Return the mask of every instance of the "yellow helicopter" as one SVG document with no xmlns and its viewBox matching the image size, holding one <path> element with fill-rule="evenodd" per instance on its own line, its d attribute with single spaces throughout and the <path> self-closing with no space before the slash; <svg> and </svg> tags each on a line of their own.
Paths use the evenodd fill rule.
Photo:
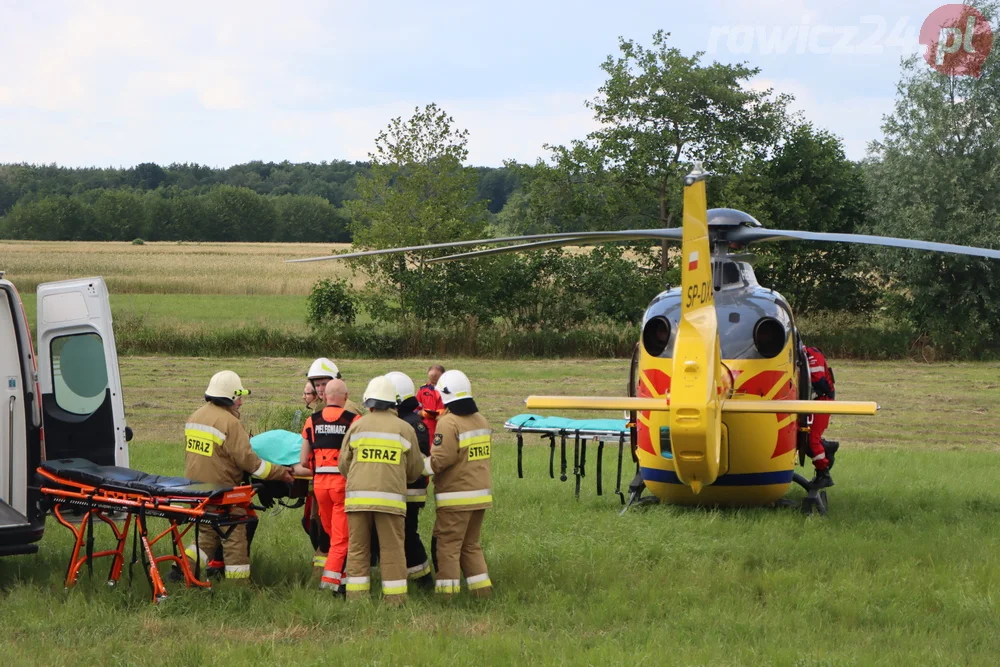
<svg viewBox="0 0 1000 667">
<path fill-rule="evenodd" d="M 806 356 L 788 302 L 774 290 L 760 286 L 751 268 L 752 255 L 731 252 L 754 242 L 773 240 L 805 240 L 860 243 L 1000 258 L 1000 251 L 889 237 L 767 229 L 741 210 L 707 208 L 705 182 L 708 175 L 698 164 L 685 178 L 682 228 L 563 233 L 476 240 L 357 252 L 291 261 L 313 261 L 506 243 L 518 244 L 426 259 L 427 263 L 460 260 L 502 253 L 564 246 L 647 239 L 681 241 L 681 286 L 656 295 L 644 315 L 641 339 L 633 363 L 632 395 L 627 397 L 582 397 L 528 396 L 525 404 L 529 410 L 623 410 L 632 414 L 632 448 L 644 486 L 660 501 L 679 504 L 752 506 L 776 504 L 795 481 L 808 490 L 807 502 L 825 514 L 826 492 L 814 489 L 794 472 L 794 457 L 812 414 L 863 416 L 877 414 L 875 402 L 812 401 Z"/>
</svg>

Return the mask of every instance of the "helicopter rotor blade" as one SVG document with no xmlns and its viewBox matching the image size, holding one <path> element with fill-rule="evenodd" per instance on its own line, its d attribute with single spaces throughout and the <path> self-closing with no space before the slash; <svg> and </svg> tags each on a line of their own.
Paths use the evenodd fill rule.
<svg viewBox="0 0 1000 667">
<path fill-rule="evenodd" d="M 746 244 L 763 241 L 798 240 L 832 242 L 841 242 L 935 251 L 998 259 L 1000 259 L 1000 250 L 899 238 L 856 234 L 830 233 L 742 227 L 729 232 L 727 240 L 732 243 Z"/>
<path fill-rule="evenodd" d="M 462 253 L 429 259 L 425 263 L 430 264 L 477 258 L 492 255 L 559 247 L 589 245 L 612 242 L 639 240 L 679 240 L 681 236 L 681 229 L 663 229 L 661 230 L 632 230 L 624 232 L 596 232 L 588 234 L 582 234 L 576 237 L 520 244 Z"/>
<path fill-rule="evenodd" d="M 506 243 L 515 243 L 548 240 L 563 240 L 570 241 L 570 245 L 582 239 L 602 239 L 608 241 L 651 239 L 665 239 L 680 238 L 680 229 L 650 229 L 648 230 L 636 230 L 593 232 L 569 232 L 482 239 L 384 249 L 370 250 L 308 258 L 285 260 L 286 263 L 308 262 L 347 259 L 369 256 L 454 248 L 481 245 L 490 245 Z"/>
</svg>

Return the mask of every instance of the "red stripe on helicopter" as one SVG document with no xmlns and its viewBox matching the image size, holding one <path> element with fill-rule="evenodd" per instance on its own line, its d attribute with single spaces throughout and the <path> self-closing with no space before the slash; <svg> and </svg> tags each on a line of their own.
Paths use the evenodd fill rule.
<svg viewBox="0 0 1000 667">
<path fill-rule="evenodd" d="M 699 251 L 694 251 L 689 255 L 688 262 L 688 270 L 692 271 L 697 269 L 699 257 Z"/>
<path fill-rule="evenodd" d="M 671 377 L 664 372 L 657 369 L 648 369 L 641 372 L 636 393 L 639 398 L 663 398 L 669 393 L 671 384 Z M 648 427 L 640 421 L 637 425 L 637 447 L 652 454 L 655 454 L 651 441 Z M 639 413 L 642 419 L 648 420 L 651 416 L 647 410 Z"/>
</svg>

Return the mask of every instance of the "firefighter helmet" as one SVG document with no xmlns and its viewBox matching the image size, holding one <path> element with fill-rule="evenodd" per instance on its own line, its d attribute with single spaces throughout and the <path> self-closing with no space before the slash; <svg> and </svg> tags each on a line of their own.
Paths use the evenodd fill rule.
<svg viewBox="0 0 1000 667">
<path fill-rule="evenodd" d="M 365 407 L 383 410 L 396 407 L 397 403 L 396 399 L 397 395 L 396 389 L 392 381 L 385 376 L 379 376 L 372 379 L 369 383 L 365 391 L 363 398 L 363 403 Z"/>
<path fill-rule="evenodd" d="M 307 376 L 308 379 L 318 379 L 322 378 L 339 379 L 342 377 L 338 368 L 334 362 L 327 358 L 317 358 L 310 366 Z"/>
<path fill-rule="evenodd" d="M 463 372 L 456 370 L 450 370 L 442 374 L 438 382 L 437 386 L 442 398 L 442 402 L 446 405 L 454 401 L 467 398 L 472 398 L 471 385 L 470 381 Z"/>
<path fill-rule="evenodd" d="M 397 396 L 397 401 L 401 403 L 406 400 L 415 396 L 416 391 L 415 386 L 411 378 L 402 372 L 394 371 L 389 373 L 385 376 L 393 382 Z"/>
<path fill-rule="evenodd" d="M 205 397 L 233 401 L 238 398 L 250 394 L 250 391 L 243 387 L 241 379 L 235 372 L 228 370 L 224 370 L 213 375 L 205 392 Z"/>
</svg>

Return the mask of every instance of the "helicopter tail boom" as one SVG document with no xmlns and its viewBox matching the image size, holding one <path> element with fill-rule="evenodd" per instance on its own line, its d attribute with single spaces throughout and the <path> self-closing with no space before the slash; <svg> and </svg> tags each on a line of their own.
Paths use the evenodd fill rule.
<svg viewBox="0 0 1000 667">
<path fill-rule="evenodd" d="M 722 369 L 717 317 L 715 308 L 706 196 L 706 173 L 698 167 L 685 179 L 681 263 L 682 295 L 680 319 L 673 350 L 673 385 L 671 390 L 669 420 L 676 476 L 697 494 L 702 488 L 715 482 L 721 470 L 721 409 L 723 400 Z"/>
</svg>

